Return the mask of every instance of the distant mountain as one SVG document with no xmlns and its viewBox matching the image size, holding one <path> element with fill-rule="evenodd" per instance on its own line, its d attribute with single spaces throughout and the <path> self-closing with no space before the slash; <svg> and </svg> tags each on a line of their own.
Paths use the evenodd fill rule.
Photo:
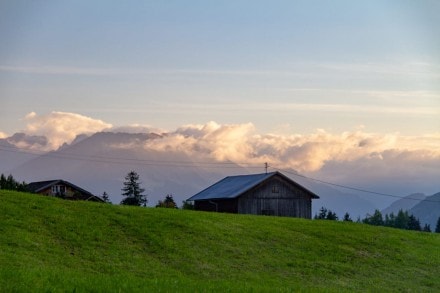
<svg viewBox="0 0 440 293">
<path fill-rule="evenodd" d="M 12 171 L 14 169 L 28 161 L 38 156 L 23 150 L 11 143 L 6 139 L 0 139 L 0 173 L 6 174 L 10 174 Z M 17 178 L 21 181 L 21 178 Z"/>
<path fill-rule="evenodd" d="M 416 193 L 407 196 L 394 202 L 388 207 L 382 210 L 382 215 L 394 213 L 395 215 L 400 211 L 398 210 L 408 211 L 423 200 L 426 199 L 426 195 L 425 195 L 421 193 Z"/>
<path fill-rule="evenodd" d="M 211 165 L 207 162 L 198 162 L 196 158 L 190 158 L 183 153 L 156 151 L 143 146 L 148 140 L 161 139 L 162 135 L 154 134 L 141 134 L 109 133 L 97 133 L 89 137 L 74 141 L 71 145 L 65 145 L 59 149 L 35 158 L 12 170 L 14 177 L 23 178 L 28 182 L 55 179 L 65 179 L 86 189 L 97 195 L 101 195 L 105 190 L 109 195 L 111 200 L 117 204 L 122 199 L 120 195 L 125 175 L 133 169 L 139 174 L 151 205 L 156 204 L 159 199 L 163 199 L 168 194 L 173 194 L 174 198 L 180 201 L 187 198 L 205 186 L 209 182 L 208 178 L 220 179 L 223 175 L 221 170 L 210 170 Z M 244 168 L 234 164 L 228 164 L 228 170 L 236 173 L 246 172 Z"/>
<path fill-rule="evenodd" d="M 182 151 L 169 150 L 164 146 L 165 151 L 159 151 L 148 147 L 148 143 L 154 140 L 166 139 L 166 134 L 142 133 L 137 134 L 125 133 L 101 132 L 88 137 L 82 136 L 75 140 L 69 145 L 64 145 L 59 149 L 31 159 L 19 166 L 11 170 L 14 177 L 27 182 L 55 179 L 65 179 L 90 191 L 96 195 L 101 195 L 105 190 L 114 203 L 119 203 L 122 198 L 120 194 L 125 175 L 132 170 L 138 173 L 148 196 L 149 205 L 155 205 L 159 199 L 163 199 L 168 194 L 172 194 L 179 205 L 184 200 L 226 176 L 264 172 L 263 165 L 261 170 L 250 169 L 230 162 L 219 162 L 200 156 L 189 156 Z M 320 196 L 319 200 L 314 200 L 312 206 L 314 215 L 323 206 L 335 212 L 341 217 L 348 211 L 354 220 L 359 216 L 363 217 L 367 213 L 373 211 L 375 207 L 372 203 L 354 194 L 344 193 L 332 187 L 293 175 L 295 173 L 292 169 L 288 176 Z"/>
<path fill-rule="evenodd" d="M 426 197 L 426 199 L 420 202 L 409 210 L 409 213 L 414 215 L 415 217 L 419 219 L 422 225 L 426 224 L 430 225 L 432 231 L 435 229 L 437 221 L 440 216 L 440 192 L 430 196 Z"/>
</svg>

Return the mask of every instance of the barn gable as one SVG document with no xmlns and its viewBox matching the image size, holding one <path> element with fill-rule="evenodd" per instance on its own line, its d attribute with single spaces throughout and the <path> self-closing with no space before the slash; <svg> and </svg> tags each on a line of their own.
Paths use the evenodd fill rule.
<svg viewBox="0 0 440 293">
<path fill-rule="evenodd" d="M 233 176 L 227 177 L 195 195 L 187 200 L 194 201 L 196 210 L 227 212 L 245 214 L 270 215 L 311 218 L 311 200 L 319 197 L 315 194 L 289 178 L 278 172 L 271 172 L 273 173 Z"/>
</svg>

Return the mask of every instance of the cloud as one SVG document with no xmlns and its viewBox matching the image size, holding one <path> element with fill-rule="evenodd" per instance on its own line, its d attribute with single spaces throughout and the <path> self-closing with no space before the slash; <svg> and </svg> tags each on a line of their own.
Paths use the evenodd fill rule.
<svg viewBox="0 0 440 293">
<path fill-rule="evenodd" d="M 378 166 L 384 170 L 386 166 L 380 166 L 386 162 L 394 164 L 408 164 L 408 166 L 419 164 L 432 166 L 433 162 L 440 161 L 440 133 L 412 136 L 405 136 L 398 133 L 382 134 L 366 132 L 364 128 L 340 133 L 331 133 L 321 129 L 309 134 L 260 134 L 252 123 L 236 124 L 219 124 L 212 121 L 205 124 L 190 124 L 179 127 L 174 131 L 168 132 L 146 125 L 136 124 L 124 127 L 112 127 L 112 125 L 99 120 L 73 113 L 55 112 L 45 115 L 41 115 L 31 112 L 24 117 L 27 123 L 26 134 L 15 135 L 9 139 L 15 144 L 30 148 L 40 148 L 44 150 L 53 150 L 66 143 L 72 142 L 78 134 L 90 134 L 104 130 L 115 132 L 142 133 L 157 133 L 162 135 L 157 139 L 149 139 L 147 135 L 144 139 L 137 139 L 118 147 L 144 149 L 149 149 L 161 152 L 178 152 L 197 160 L 214 160 L 220 162 L 230 161 L 245 166 L 262 166 L 265 161 L 278 168 L 285 169 L 289 168 L 305 173 L 315 173 L 337 164 L 352 167 L 359 163 L 358 169 L 365 168 L 369 169 L 371 165 Z"/>
<path fill-rule="evenodd" d="M 248 165 L 262 165 L 265 161 L 279 168 L 290 168 L 303 172 L 316 172 L 333 162 L 362 162 L 362 164 L 380 164 L 384 161 L 399 158 L 402 162 L 411 163 L 428 162 L 434 160 L 440 160 L 440 134 L 435 134 L 416 136 L 403 136 L 398 133 L 386 134 L 367 133 L 363 129 L 336 134 L 323 130 L 317 130 L 313 133 L 305 135 L 295 134 L 290 135 L 280 134 L 259 134 L 252 123 L 240 124 L 220 125 L 213 121 L 203 125 L 186 125 L 157 139 L 140 142 L 144 148 L 167 152 L 182 152 L 191 157 L 202 159 L 213 159 L 219 161 L 232 161 L 239 164 Z"/>
<path fill-rule="evenodd" d="M 38 150 L 52 150 L 72 141 L 80 134 L 90 134 L 104 130 L 114 132 L 147 133 L 155 132 L 161 135 L 126 136 L 123 144 L 108 147 L 131 149 L 138 151 L 149 150 L 171 154 L 182 154 L 196 162 L 215 161 L 220 163 L 231 162 L 247 167 L 259 167 L 261 171 L 266 161 L 275 169 L 293 169 L 310 176 L 350 185 L 356 184 L 365 187 L 372 182 L 381 182 L 382 186 L 395 185 L 398 177 L 401 182 L 408 183 L 405 189 L 409 191 L 417 187 L 420 192 L 425 187 L 432 191 L 439 187 L 435 185 L 440 174 L 440 133 L 409 136 L 396 133 L 381 134 L 367 132 L 364 127 L 351 131 L 335 133 L 320 129 L 308 134 L 265 133 L 260 134 L 252 123 L 234 124 L 219 124 L 212 121 L 205 124 L 188 124 L 169 132 L 143 125 L 134 125 L 123 127 L 113 127 L 108 123 L 73 113 L 53 112 L 44 116 L 31 112 L 24 118 L 27 123 L 26 134 L 17 134 L 7 139 L 20 147 Z"/>
<path fill-rule="evenodd" d="M 27 122 L 25 133 L 29 135 L 38 136 L 43 136 L 47 138 L 47 143 L 44 149 L 47 150 L 52 150 L 59 147 L 65 143 L 69 143 L 73 141 L 77 135 L 84 134 L 92 134 L 112 127 L 112 125 L 99 120 L 84 116 L 79 114 L 63 112 L 54 112 L 44 115 L 39 115 L 34 112 L 31 112 L 25 116 L 24 120 Z"/>
<path fill-rule="evenodd" d="M 9 136 L 5 133 L 0 131 L 0 139 L 8 137 Z"/>
<path fill-rule="evenodd" d="M 16 133 L 12 136 L 6 139 L 8 143 L 12 144 L 22 149 L 35 150 L 41 150 L 46 148 L 48 144 L 48 140 L 45 136 L 29 135 L 28 135 L 24 133 Z"/>
<path fill-rule="evenodd" d="M 213 121 L 202 125 L 186 125 L 179 128 L 173 132 L 165 133 L 161 139 L 149 140 L 142 142 L 144 148 L 151 149 L 158 151 L 177 152 L 183 153 L 197 160 L 210 159 L 208 160 L 243 162 L 247 160 L 252 154 L 252 147 L 250 143 L 245 140 L 255 131 L 253 124 L 249 123 L 245 124 L 227 125 L 221 125 Z"/>
<path fill-rule="evenodd" d="M 438 179 L 440 175 L 440 133 L 412 136 L 405 136 L 398 133 L 380 134 L 367 132 L 364 128 L 340 133 L 332 133 L 319 129 L 309 134 L 259 134 L 252 123 L 223 125 L 212 122 L 201 125 L 186 125 L 157 139 L 150 139 L 134 142 L 137 149 L 143 148 L 163 152 L 174 152 L 183 153 L 195 161 L 214 160 L 220 162 L 231 161 L 245 167 L 255 167 L 262 172 L 265 161 L 276 170 L 293 169 L 303 174 L 337 183 L 369 189 L 405 195 L 415 192 L 438 192 Z"/>
</svg>

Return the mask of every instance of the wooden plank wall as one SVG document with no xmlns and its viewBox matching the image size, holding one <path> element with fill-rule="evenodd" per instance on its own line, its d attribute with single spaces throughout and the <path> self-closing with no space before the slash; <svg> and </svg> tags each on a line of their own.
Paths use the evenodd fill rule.
<svg viewBox="0 0 440 293">
<path fill-rule="evenodd" d="M 279 177 L 273 177 L 269 180 L 264 182 L 238 198 L 238 213 L 249 214 L 283 216 L 294 217 L 311 218 L 311 196 L 301 189 L 287 182 Z"/>
</svg>

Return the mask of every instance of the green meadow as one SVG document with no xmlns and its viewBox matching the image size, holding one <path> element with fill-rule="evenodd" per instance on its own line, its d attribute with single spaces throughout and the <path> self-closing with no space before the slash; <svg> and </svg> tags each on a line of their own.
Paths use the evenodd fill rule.
<svg viewBox="0 0 440 293">
<path fill-rule="evenodd" d="M 0 190 L 0 292 L 217 292 L 278 292 L 301 291 L 367 291 L 440 292 L 440 234 L 435 234 L 369 226 L 364 224 L 318 220 L 210 213 L 182 210 L 132 207 L 79 201 L 75 202 L 23 193 Z"/>
</svg>

